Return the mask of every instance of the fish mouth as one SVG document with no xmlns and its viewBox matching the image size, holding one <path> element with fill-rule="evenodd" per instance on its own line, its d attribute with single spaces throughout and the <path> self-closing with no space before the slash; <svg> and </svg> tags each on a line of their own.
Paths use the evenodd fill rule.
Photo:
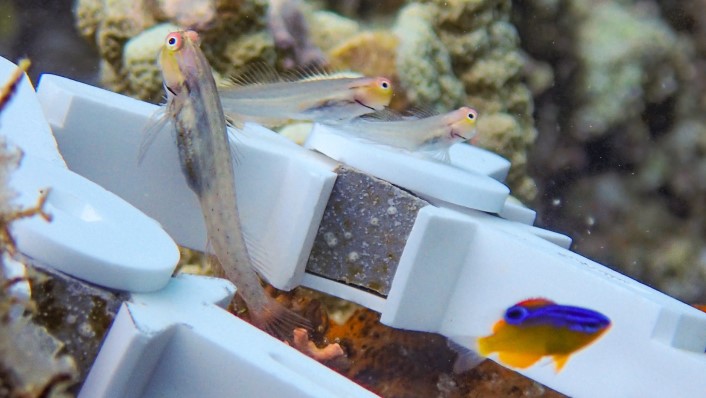
<svg viewBox="0 0 706 398">
<path fill-rule="evenodd" d="M 466 137 L 459 133 L 454 130 L 451 130 L 450 134 L 452 138 L 457 138 L 464 141 L 468 140 L 469 138 Z"/>
<path fill-rule="evenodd" d="M 373 111 L 376 111 L 377 109 L 373 107 L 367 105 L 360 101 L 356 99 L 355 102 L 360 105 Z"/>
</svg>

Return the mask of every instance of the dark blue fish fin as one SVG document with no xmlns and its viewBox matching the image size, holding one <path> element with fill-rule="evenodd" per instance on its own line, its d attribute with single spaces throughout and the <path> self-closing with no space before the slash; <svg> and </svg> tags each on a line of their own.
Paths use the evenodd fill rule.
<svg viewBox="0 0 706 398">
<path fill-rule="evenodd" d="M 486 359 L 473 350 L 453 341 L 451 338 L 447 338 L 447 346 L 458 354 L 453 365 L 453 371 L 456 375 L 462 373 L 474 368 L 484 361 Z"/>
<path fill-rule="evenodd" d="M 153 143 L 157 136 L 170 121 L 167 112 L 167 105 L 162 105 L 153 113 L 143 130 L 143 136 L 138 151 L 138 158 L 137 156 L 138 165 L 141 164 L 149 148 Z"/>
</svg>

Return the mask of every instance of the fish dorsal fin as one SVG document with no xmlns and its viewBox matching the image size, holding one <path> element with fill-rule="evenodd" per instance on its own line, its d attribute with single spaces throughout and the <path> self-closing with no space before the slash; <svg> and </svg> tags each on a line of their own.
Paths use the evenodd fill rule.
<svg viewBox="0 0 706 398">
<path fill-rule="evenodd" d="M 406 109 L 405 116 L 413 117 L 421 119 L 436 116 L 440 114 L 433 106 L 429 105 L 416 105 Z"/>
<path fill-rule="evenodd" d="M 563 354 L 559 355 L 554 355 L 553 357 L 555 365 L 555 370 L 557 373 L 560 372 L 567 362 L 569 358 L 570 354 Z"/>
<path fill-rule="evenodd" d="M 287 72 L 286 76 L 287 76 L 286 80 L 291 81 L 308 81 L 329 79 L 342 78 L 354 78 L 363 77 L 362 74 L 350 71 L 328 70 L 319 66 L 313 65 L 311 66 L 301 67 L 293 69 Z"/>
<path fill-rule="evenodd" d="M 527 307 L 539 307 L 554 304 L 556 304 L 552 301 L 544 298 L 538 297 L 537 298 L 533 298 L 522 301 L 516 304 L 517 305 Z"/>
<path fill-rule="evenodd" d="M 283 77 L 275 68 L 268 64 L 263 62 L 258 62 L 250 65 L 240 74 L 229 79 L 227 86 L 229 88 L 276 83 L 284 81 Z"/>
<path fill-rule="evenodd" d="M 382 122 L 399 121 L 406 120 L 404 116 L 398 113 L 387 108 L 360 116 L 360 120 L 370 121 L 377 122 Z"/>
<path fill-rule="evenodd" d="M 542 356 L 541 355 L 521 353 L 511 352 L 504 351 L 506 352 L 500 352 L 498 356 L 499 361 L 510 366 L 523 369 L 531 366 L 540 360 Z"/>
</svg>

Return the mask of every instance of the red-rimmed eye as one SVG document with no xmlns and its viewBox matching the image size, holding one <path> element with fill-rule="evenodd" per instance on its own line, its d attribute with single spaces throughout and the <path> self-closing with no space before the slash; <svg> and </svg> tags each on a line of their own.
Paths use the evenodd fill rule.
<svg viewBox="0 0 706 398">
<path fill-rule="evenodd" d="M 167 47 L 168 48 L 173 51 L 178 50 L 182 47 L 183 43 L 183 39 L 181 33 L 179 32 L 171 32 L 167 37 L 165 43 Z"/>
<path fill-rule="evenodd" d="M 382 89 L 387 90 L 391 88 L 391 84 L 390 81 L 384 78 L 379 78 L 378 85 L 378 87 Z"/>
<path fill-rule="evenodd" d="M 466 116 L 469 121 L 474 121 L 477 119 L 478 115 L 477 111 L 471 108 L 466 108 L 467 110 L 467 114 Z"/>
</svg>

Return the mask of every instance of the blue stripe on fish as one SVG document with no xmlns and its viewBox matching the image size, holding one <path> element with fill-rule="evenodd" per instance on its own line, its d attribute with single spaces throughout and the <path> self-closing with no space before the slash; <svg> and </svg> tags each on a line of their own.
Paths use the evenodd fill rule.
<svg viewBox="0 0 706 398">
<path fill-rule="evenodd" d="M 580 307 L 561 305 L 552 303 L 543 305 L 529 307 L 521 305 L 516 305 L 509 308 L 505 313 L 504 319 L 508 324 L 520 326 L 524 326 L 546 324 L 566 328 L 570 330 L 585 333 L 594 333 L 609 326 L 611 321 L 604 315 L 596 311 Z"/>
</svg>

